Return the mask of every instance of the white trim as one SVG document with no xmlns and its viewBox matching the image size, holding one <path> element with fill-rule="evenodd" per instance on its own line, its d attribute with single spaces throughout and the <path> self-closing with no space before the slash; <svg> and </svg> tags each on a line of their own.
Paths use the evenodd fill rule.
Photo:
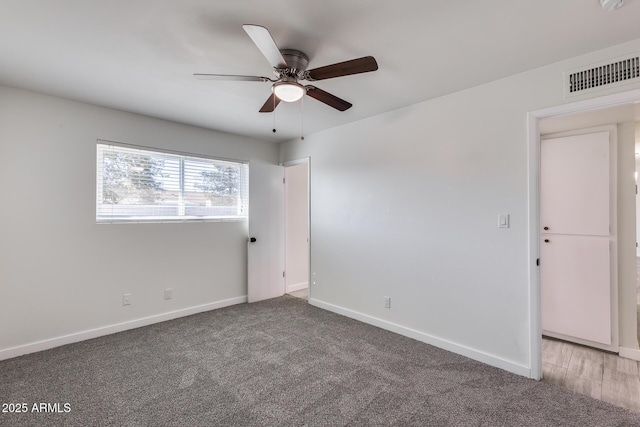
<svg viewBox="0 0 640 427">
<path fill-rule="evenodd" d="M 288 293 L 297 291 L 305 289 L 309 288 L 308 287 L 308 282 L 303 282 L 296 284 L 287 286 L 286 291 Z"/>
<path fill-rule="evenodd" d="M 309 298 L 309 304 L 380 328 L 405 336 L 412 338 L 417 340 L 472 359 L 525 377 L 531 377 L 531 370 L 526 366 L 480 351 L 415 330 L 404 326 L 338 306 L 315 299 Z"/>
<path fill-rule="evenodd" d="M 299 159 L 288 161 L 281 163 L 282 166 L 287 167 L 296 165 L 301 164 L 307 163 L 308 164 L 310 160 L 310 157 L 305 157 Z"/>
<path fill-rule="evenodd" d="M 640 361 L 640 350 L 636 349 L 628 348 L 624 347 L 620 347 L 619 350 L 619 356 L 625 358 Z"/>
<path fill-rule="evenodd" d="M 247 296 L 237 297 L 196 306 L 124 322 L 49 339 L 44 340 L 2 350 L 0 350 L 0 360 L 4 360 L 31 353 L 45 350 L 68 344 L 82 341 L 141 327 L 203 312 L 247 302 Z"/>
<path fill-rule="evenodd" d="M 559 115 L 589 111 L 640 102 L 640 89 L 627 91 L 556 106 L 538 110 L 527 113 L 527 130 L 528 162 L 529 242 L 529 328 L 531 379 L 542 379 L 542 364 L 541 353 L 542 349 L 541 336 L 541 318 L 539 271 L 535 261 L 539 256 L 539 204 L 538 195 L 540 136 L 538 121 L 542 118 Z"/>
<path fill-rule="evenodd" d="M 628 91 L 579 101 L 533 111 L 528 113 L 529 116 L 538 119 L 559 115 L 568 114 L 590 111 L 640 102 L 640 89 L 636 89 Z"/>
<path fill-rule="evenodd" d="M 530 353 L 529 357 L 531 372 L 530 377 L 536 380 L 542 379 L 542 361 L 541 352 L 542 348 L 541 311 L 541 297 L 539 281 L 539 268 L 537 260 L 539 259 L 539 195 L 538 191 L 539 181 L 540 137 L 538 118 L 532 113 L 528 113 L 528 155 L 529 159 L 528 170 L 528 189 L 529 213 L 528 217 L 529 235 L 529 249 L 528 253 L 529 259 L 529 333 Z"/>
<path fill-rule="evenodd" d="M 96 144 L 101 144 L 103 145 L 120 147 L 132 149 L 154 151 L 160 153 L 191 157 L 199 157 L 213 160 L 217 160 L 237 163 L 248 164 L 249 160 L 220 157 L 212 156 L 207 154 L 203 154 L 173 150 L 148 146 L 125 143 L 104 139 L 98 138 Z"/>
</svg>

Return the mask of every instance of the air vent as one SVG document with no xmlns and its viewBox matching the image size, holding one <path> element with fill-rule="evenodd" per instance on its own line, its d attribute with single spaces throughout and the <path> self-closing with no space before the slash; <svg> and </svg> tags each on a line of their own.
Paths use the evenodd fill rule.
<svg viewBox="0 0 640 427">
<path fill-rule="evenodd" d="M 640 82 L 640 55 L 633 55 L 610 62 L 594 65 L 587 68 L 565 72 L 565 97 L 571 97 L 598 90 L 606 89 L 617 86 L 630 83 Z"/>
</svg>

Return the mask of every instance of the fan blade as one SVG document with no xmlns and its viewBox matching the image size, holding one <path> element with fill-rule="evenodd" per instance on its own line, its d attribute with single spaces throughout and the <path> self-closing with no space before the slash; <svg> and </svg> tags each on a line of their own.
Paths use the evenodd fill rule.
<svg viewBox="0 0 640 427">
<path fill-rule="evenodd" d="M 268 30 L 263 26 L 244 24 L 243 28 L 247 33 L 271 65 L 275 68 L 288 68 L 287 64 L 282 55 L 279 49 Z"/>
<path fill-rule="evenodd" d="M 273 92 L 259 111 L 260 112 L 262 113 L 273 112 L 277 106 L 280 102 L 280 100 Z"/>
<path fill-rule="evenodd" d="M 375 57 L 370 56 L 360 58 L 321 67 L 310 70 L 307 72 L 308 80 L 320 80 L 356 74 L 369 72 L 378 70 L 378 66 Z"/>
<path fill-rule="evenodd" d="M 332 107 L 340 111 L 344 111 L 352 107 L 352 104 L 331 94 L 316 87 L 312 86 L 306 86 L 307 90 L 306 94 L 311 97 Z"/>
<path fill-rule="evenodd" d="M 236 75 L 214 74 L 193 74 L 193 76 L 199 79 L 206 80 L 213 80 L 236 81 L 252 81 L 263 82 L 272 81 L 266 77 L 256 76 Z"/>
</svg>

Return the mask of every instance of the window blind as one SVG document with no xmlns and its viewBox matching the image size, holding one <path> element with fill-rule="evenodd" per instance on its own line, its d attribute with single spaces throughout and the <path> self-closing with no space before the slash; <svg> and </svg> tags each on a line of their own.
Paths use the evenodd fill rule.
<svg viewBox="0 0 640 427">
<path fill-rule="evenodd" d="M 96 220 L 102 222 L 216 220 L 247 218 L 248 212 L 248 168 L 246 164 L 239 162 L 176 154 L 98 143 L 97 147 Z"/>
</svg>

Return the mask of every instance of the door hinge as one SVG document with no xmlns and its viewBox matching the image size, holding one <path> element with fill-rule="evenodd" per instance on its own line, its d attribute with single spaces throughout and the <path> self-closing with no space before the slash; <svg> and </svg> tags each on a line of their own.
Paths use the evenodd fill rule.
<svg viewBox="0 0 640 427">
<path fill-rule="evenodd" d="M 284 270 L 282 274 L 283 278 L 286 277 L 285 272 Z"/>
<path fill-rule="evenodd" d="M 282 181 L 284 185 L 285 183 L 286 178 L 285 179 L 284 177 Z"/>
<path fill-rule="evenodd" d="M 536 265 L 539 266 L 540 265 L 540 261 L 539 257 L 536 261 Z"/>
</svg>

